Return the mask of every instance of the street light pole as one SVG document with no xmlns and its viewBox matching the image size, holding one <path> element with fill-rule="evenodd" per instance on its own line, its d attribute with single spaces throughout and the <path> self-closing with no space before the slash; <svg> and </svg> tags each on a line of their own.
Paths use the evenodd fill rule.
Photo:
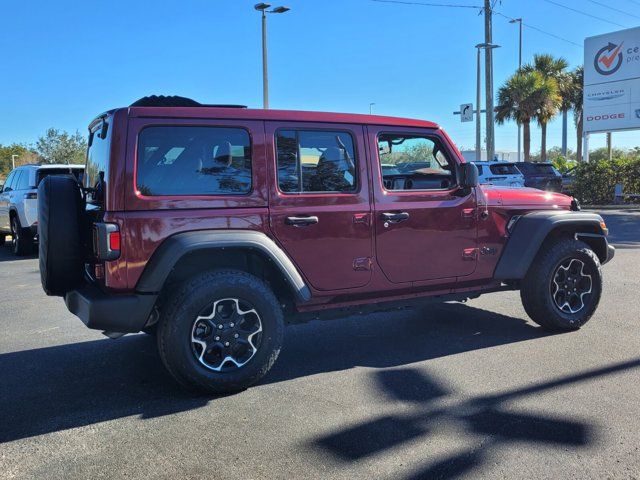
<svg viewBox="0 0 640 480">
<path fill-rule="evenodd" d="M 501 47 L 499 45 L 488 43 L 481 43 L 474 46 L 477 50 L 477 74 L 476 97 L 476 101 L 477 105 L 476 112 L 476 160 L 481 162 L 481 120 L 480 116 L 481 110 L 480 106 L 481 98 L 481 77 L 480 54 L 480 50 L 483 49 L 486 51 L 485 55 L 491 52 L 492 49 L 499 48 Z M 487 128 L 487 145 L 486 149 L 487 153 L 487 160 L 493 160 L 493 153 L 490 157 L 489 133 Z M 487 107 L 487 116 L 488 114 L 488 105 Z M 492 119 L 493 115 L 491 115 Z"/>
<path fill-rule="evenodd" d="M 12 169 L 15 169 L 15 159 L 20 155 L 13 154 L 11 155 L 12 161 Z"/>
<path fill-rule="evenodd" d="M 269 109 L 268 64 L 267 41 L 267 26 L 266 13 L 283 13 L 290 10 L 290 8 L 283 6 L 277 7 L 271 10 L 267 10 L 272 6 L 267 3 L 259 3 L 254 6 L 254 9 L 261 12 L 262 40 L 262 65 L 263 87 L 263 109 Z"/>
<path fill-rule="evenodd" d="M 267 41 L 267 25 L 265 9 L 261 9 L 261 14 L 262 36 L 262 64 L 263 86 L 263 109 L 269 109 L 268 86 L 268 64 Z"/>
<path fill-rule="evenodd" d="M 522 66 L 522 18 L 511 19 L 509 23 L 519 23 L 519 52 L 518 71 L 520 71 Z M 517 155 L 518 161 L 521 161 L 521 126 L 518 122 L 517 128 L 518 126 L 518 134 L 517 145 L 518 143 Z"/>
<path fill-rule="evenodd" d="M 481 161 L 481 118 L 480 114 L 481 110 L 480 104 L 481 100 L 481 77 L 480 54 L 481 49 L 479 45 L 476 45 L 477 53 L 477 74 L 476 97 L 476 144 L 475 148 L 476 152 L 476 161 Z"/>
</svg>

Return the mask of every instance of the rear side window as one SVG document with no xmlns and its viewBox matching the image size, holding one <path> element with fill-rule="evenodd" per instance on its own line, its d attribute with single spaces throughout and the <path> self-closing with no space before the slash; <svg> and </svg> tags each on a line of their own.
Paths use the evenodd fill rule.
<svg viewBox="0 0 640 480">
<path fill-rule="evenodd" d="M 481 165 L 475 164 L 478 170 L 479 177 L 480 176 L 484 175 L 483 174 L 483 166 Z"/>
<path fill-rule="evenodd" d="M 356 167 L 356 161 L 354 151 L 354 143 L 351 134 L 343 131 L 325 131 L 279 130 L 276 136 L 278 183 L 280 191 L 286 193 L 329 192 L 348 192 L 353 191 L 357 188 Z"/>
<path fill-rule="evenodd" d="M 137 188 L 140 193 L 147 196 L 168 195 L 228 195 L 249 193 L 251 189 L 251 146 L 249 134 L 246 130 L 238 128 L 181 126 L 158 126 L 144 128 L 139 134 L 137 156 Z"/>
<path fill-rule="evenodd" d="M 14 190 L 26 190 L 30 188 L 29 181 L 29 171 L 27 170 L 22 170 L 20 173 L 19 177 L 17 177 L 17 183 L 15 182 Z"/>
<path fill-rule="evenodd" d="M 490 166 L 491 172 L 496 175 L 517 175 L 521 173 L 514 164 L 495 164 Z"/>
</svg>

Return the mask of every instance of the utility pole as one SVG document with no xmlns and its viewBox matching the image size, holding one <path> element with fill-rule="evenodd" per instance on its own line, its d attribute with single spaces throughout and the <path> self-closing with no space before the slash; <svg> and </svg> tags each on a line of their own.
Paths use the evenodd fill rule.
<svg viewBox="0 0 640 480">
<path fill-rule="evenodd" d="M 15 159 L 20 155 L 13 154 L 11 155 L 12 161 L 12 169 L 15 169 Z"/>
<path fill-rule="evenodd" d="M 519 23 L 519 46 L 518 67 L 518 71 L 520 71 L 522 67 L 522 18 L 511 19 L 509 23 Z M 517 155 L 518 161 L 521 161 L 521 131 L 522 127 L 518 122 L 517 129 L 518 127 L 517 151 Z"/>
<path fill-rule="evenodd" d="M 612 132 L 607 132 L 606 135 L 607 148 L 608 156 L 608 160 L 611 161 L 612 159 Z"/>
<path fill-rule="evenodd" d="M 495 153 L 494 120 L 493 82 L 493 73 L 492 48 L 485 48 L 485 72 L 486 94 L 486 131 L 487 153 L 487 160 L 493 160 Z M 485 39 L 485 44 L 492 45 L 492 19 L 491 0 L 484 0 Z"/>
<path fill-rule="evenodd" d="M 490 53 L 492 49 L 499 48 L 501 47 L 498 45 L 485 43 L 481 43 L 474 46 L 477 50 L 477 74 L 476 97 L 477 108 L 476 109 L 476 155 L 477 161 L 481 161 L 481 119 L 480 115 L 481 111 L 480 105 L 481 99 L 481 75 L 480 54 L 480 50 L 484 49 L 486 54 Z M 487 153 L 487 160 L 492 160 L 494 156 L 489 156 L 489 137 L 487 132 L 486 142 L 487 141 L 486 149 Z M 493 125 L 493 115 L 491 115 L 491 122 Z M 486 112 L 488 116 L 488 106 Z"/>
<path fill-rule="evenodd" d="M 372 103 L 369 104 L 369 113 L 371 116 L 372 112 L 372 107 L 376 104 L 372 102 Z"/>
</svg>

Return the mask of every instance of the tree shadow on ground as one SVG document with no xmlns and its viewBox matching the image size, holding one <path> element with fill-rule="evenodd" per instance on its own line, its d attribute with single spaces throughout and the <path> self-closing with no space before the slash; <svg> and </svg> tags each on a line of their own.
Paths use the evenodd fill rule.
<svg viewBox="0 0 640 480">
<path fill-rule="evenodd" d="M 457 403 L 451 402 L 442 408 L 434 401 L 454 394 L 451 388 L 421 370 L 404 368 L 378 371 L 375 375 L 381 394 L 392 399 L 412 403 L 415 407 L 414 412 L 404 415 L 384 416 L 316 438 L 310 442 L 311 448 L 318 448 L 328 452 L 343 462 L 354 462 L 398 448 L 409 442 L 420 441 L 428 442 L 429 438 L 442 423 L 455 424 L 469 435 L 478 439 L 478 447 L 458 452 L 444 458 L 438 458 L 412 472 L 399 472 L 398 476 L 412 480 L 437 478 L 442 479 L 456 478 L 482 465 L 490 459 L 496 448 L 512 443 L 549 444 L 572 448 L 584 447 L 598 440 L 595 426 L 573 418 L 562 418 L 508 410 L 506 404 L 510 400 L 527 397 L 545 391 L 640 367 L 640 358 L 610 366 L 531 385 L 518 389 L 509 390 L 495 395 L 477 397 Z"/>
</svg>

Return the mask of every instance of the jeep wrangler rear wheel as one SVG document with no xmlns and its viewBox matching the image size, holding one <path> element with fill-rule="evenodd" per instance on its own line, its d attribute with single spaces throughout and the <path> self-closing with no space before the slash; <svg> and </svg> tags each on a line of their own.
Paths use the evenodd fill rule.
<svg viewBox="0 0 640 480">
<path fill-rule="evenodd" d="M 534 322 L 549 330 L 560 331 L 577 330 L 589 320 L 597 308 L 602 290 L 602 275 L 600 262 L 596 254 L 584 243 L 574 239 L 566 238 L 549 245 L 539 253 L 523 282 L 521 290 L 521 297 L 525 310 Z"/>
<path fill-rule="evenodd" d="M 274 294 L 263 281 L 245 272 L 232 270 L 208 272 L 188 281 L 169 298 L 163 310 L 157 332 L 159 352 L 164 364 L 175 379 L 185 387 L 201 389 L 214 393 L 228 393 L 243 390 L 261 379 L 269 370 L 277 358 L 282 345 L 284 326 L 282 310 Z"/>
</svg>

